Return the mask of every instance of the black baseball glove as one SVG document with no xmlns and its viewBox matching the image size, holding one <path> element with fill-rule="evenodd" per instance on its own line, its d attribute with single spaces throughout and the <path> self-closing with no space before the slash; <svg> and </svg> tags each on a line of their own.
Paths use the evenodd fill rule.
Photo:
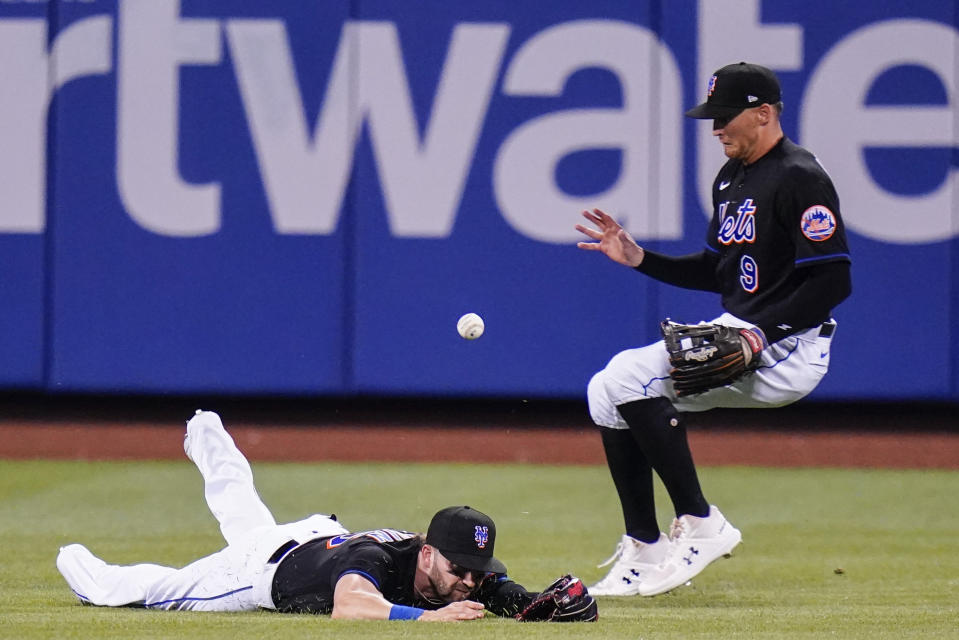
<svg viewBox="0 0 959 640">
<path fill-rule="evenodd" d="M 759 355 L 766 343 L 759 331 L 716 324 L 682 325 L 667 319 L 660 324 L 672 368 L 670 373 L 677 396 L 687 396 L 734 383 L 747 372 L 756 369 L 761 362 Z"/>
<path fill-rule="evenodd" d="M 524 610 L 515 616 L 518 621 L 525 622 L 547 621 L 552 622 L 594 622 L 598 617 L 598 608 L 594 599 L 588 592 L 581 580 L 571 575 L 567 574 L 546 587 Z"/>
</svg>

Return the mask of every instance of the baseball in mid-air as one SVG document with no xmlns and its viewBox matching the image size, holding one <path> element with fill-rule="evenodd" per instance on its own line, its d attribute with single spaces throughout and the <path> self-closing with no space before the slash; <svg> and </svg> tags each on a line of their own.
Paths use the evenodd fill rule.
<svg viewBox="0 0 959 640">
<path fill-rule="evenodd" d="M 474 340 L 483 335 L 485 328 L 485 324 L 482 318 L 477 313 L 467 313 L 460 317 L 457 323 L 457 331 L 462 338 L 469 340 Z"/>
</svg>

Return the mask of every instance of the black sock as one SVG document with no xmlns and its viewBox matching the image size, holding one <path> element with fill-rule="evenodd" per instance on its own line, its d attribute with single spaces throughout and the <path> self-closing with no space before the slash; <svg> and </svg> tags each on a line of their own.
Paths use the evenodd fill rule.
<svg viewBox="0 0 959 640">
<path fill-rule="evenodd" d="M 609 468 L 620 499 L 626 528 L 626 533 L 635 539 L 646 542 L 654 542 L 659 538 L 660 532 L 655 515 L 652 470 L 630 430 L 599 427 Z"/>
<path fill-rule="evenodd" d="M 647 400 L 634 401 L 617 407 L 648 462 L 660 477 L 672 501 L 677 516 L 686 514 L 701 517 L 709 514 L 709 505 L 702 492 L 688 443 L 685 427 L 679 414 L 667 398 L 654 398 Z"/>
</svg>

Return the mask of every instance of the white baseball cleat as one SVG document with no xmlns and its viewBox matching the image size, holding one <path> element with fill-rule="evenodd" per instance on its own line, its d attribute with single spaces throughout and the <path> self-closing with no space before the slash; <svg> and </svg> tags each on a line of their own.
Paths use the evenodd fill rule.
<svg viewBox="0 0 959 640">
<path fill-rule="evenodd" d="M 704 517 L 684 515 L 674 520 L 670 530 L 670 538 L 669 550 L 664 561 L 644 578 L 639 588 L 639 594 L 643 596 L 652 596 L 665 593 L 688 582 L 715 560 L 724 556 L 728 557 L 742 539 L 741 532 L 730 524 L 716 506 L 711 506 L 709 514 Z"/>
<path fill-rule="evenodd" d="M 60 548 L 56 561 L 57 568 L 66 580 L 70 587 L 82 604 L 92 604 L 90 597 L 98 591 L 97 578 L 100 572 L 107 564 L 95 556 L 85 547 L 80 544 L 70 544 Z"/>
<path fill-rule="evenodd" d="M 659 540 L 653 543 L 644 543 L 624 534 L 613 555 L 599 567 L 615 563 L 605 578 L 588 588 L 589 593 L 596 596 L 630 596 L 639 594 L 640 582 L 664 560 L 669 549 L 669 541 L 666 535 L 661 533 Z"/>
<path fill-rule="evenodd" d="M 194 459 L 191 452 L 192 448 L 191 432 L 199 428 L 202 421 L 210 420 L 214 420 L 222 426 L 218 414 L 200 409 L 197 409 L 194 416 L 187 422 L 187 431 L 184 437 L 183 447 L 186 455 L 192 462 Z"/>
</svg>

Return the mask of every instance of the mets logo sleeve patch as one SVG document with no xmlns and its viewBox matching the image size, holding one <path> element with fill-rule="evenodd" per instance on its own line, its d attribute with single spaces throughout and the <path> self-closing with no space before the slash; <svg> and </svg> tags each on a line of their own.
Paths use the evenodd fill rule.
<svg viewBox="0 0 959 640">
<path fill-rule="evenodd" d="M 806 209 L 801 216 L 801 232 L 808 239 L 815 242 L 821 242 L 827 240 L 833 236 L 837 228 L 837 222 L 836 217 L 830 209 L 826 206 L 817 204 Z"/>
</svg>

